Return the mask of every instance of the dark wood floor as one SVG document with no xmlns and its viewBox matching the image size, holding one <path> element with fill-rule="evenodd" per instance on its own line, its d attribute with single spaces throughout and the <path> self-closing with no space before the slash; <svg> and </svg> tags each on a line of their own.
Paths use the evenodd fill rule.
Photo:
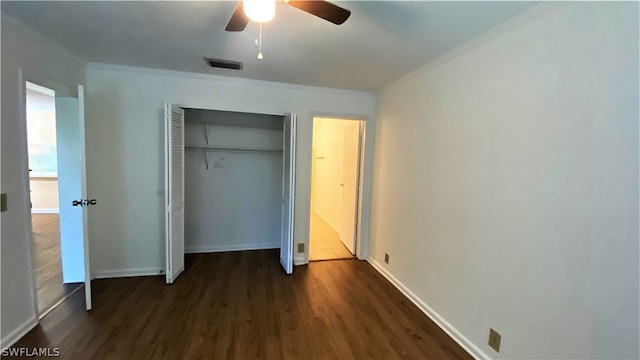
<svg viewBox="0 0 640 360">
<path fill-rule="evenodd" d="M 35 269 L 38 303 L 38 309 L 39 313 L 43 313 L 73 291 L 83 284 L 63 284 L 60 245 L 59 214 L 32 214 L 32 223 L 34 247 Z"/>
<path fill-rule="evenodd" d="M 471 359 L 463 350 L 366 262 L 355 260 L 342 260 L 319 262 L 295 268 L 293 276 L 286 276 L 280 267 L 277 250 L 187 255 L 186 270 L 173 285 L 166 286 L 162 276 L 95 280 L 93 284 L 93 311 L 85 312 L 82 292 L 76 293 L 42 320 L 40 325 L 17 343 L 15 347 L 59 347 L 61 358 L 86 359 L 246 359 L 250 358 L 285 359 L 390 359 L 403 358 L 426 359 Z"/>
</svg>

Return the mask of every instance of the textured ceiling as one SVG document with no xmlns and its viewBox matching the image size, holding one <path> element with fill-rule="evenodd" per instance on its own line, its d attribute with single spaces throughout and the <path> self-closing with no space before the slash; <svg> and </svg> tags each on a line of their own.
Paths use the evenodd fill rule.
<svg viewBox="0 0 640 360">
<path fill-rule="evenodd" d="M 274 20 L 263 27 L 263 60 L 256 60 L 257 51 L 254 42 L 258 34 L 258 25 L 252 22 L 243 33 L 225 33 L 224 28 L 235 7 L 236 2 L 220 1 L 194 2 L 132 1 L 128 2 L 102 1 L 70 2 L 1 1 L 1 10 L 51 38 L 87 60 L 94 62 L 233 76 L 262 80 L 360 90 L 376 90 L 412 70 L 465 43 L 536 4 L 532 2 L 513 2 L 339 1 L 335 3 L 352 11 L 351 18 L 343 25 L 337 26 L 282 3 L 278 3 Z M 244 61 L 244 71 L 209 68 L 203 60 L 204 56 Z"/>
</svg>

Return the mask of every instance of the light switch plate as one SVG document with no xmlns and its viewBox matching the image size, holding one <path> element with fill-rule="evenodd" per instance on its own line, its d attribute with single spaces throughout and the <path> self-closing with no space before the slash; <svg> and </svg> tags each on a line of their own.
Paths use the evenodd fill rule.
<svg viewBox="0 0 640 360">
<path fill-rule="evenodd" d="M 0 193 L 0 212 L 6 212 L 7 210 L 7 195 L 6 193 L 2 193 L 1 195 Z"/>
</svg>

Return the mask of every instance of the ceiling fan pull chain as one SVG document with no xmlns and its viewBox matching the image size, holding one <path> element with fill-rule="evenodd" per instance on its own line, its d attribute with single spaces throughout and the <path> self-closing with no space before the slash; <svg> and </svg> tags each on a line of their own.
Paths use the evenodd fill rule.
<svg viewBox="0 0 640 360">
<path fill-rule="evenodd" d="M 263 55 L 261 51 L 262 47 L 262 23 L 259 23 L 259 52 L 257 56 L 258 59 L 261 60 L 263 59 Z"/>
</svg>

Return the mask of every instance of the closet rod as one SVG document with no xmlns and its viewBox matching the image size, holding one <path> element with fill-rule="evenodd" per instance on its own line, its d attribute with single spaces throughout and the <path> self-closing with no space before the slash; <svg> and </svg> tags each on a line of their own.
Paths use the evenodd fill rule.
<svg viewBox="0 0 640 360">
<path fill-rule="evenodd" d="M 246 149 L 223 148 L 203 147 L 199 147 L 185 146 L 185 150 L 190 151 L 203 151 L 208 152 L 206 151 L 217 152 L 225 152 L 248 153 L 277 153 L 281 154 L 284 152 L 281 150 L 268 150 Z"/>
</svg>

